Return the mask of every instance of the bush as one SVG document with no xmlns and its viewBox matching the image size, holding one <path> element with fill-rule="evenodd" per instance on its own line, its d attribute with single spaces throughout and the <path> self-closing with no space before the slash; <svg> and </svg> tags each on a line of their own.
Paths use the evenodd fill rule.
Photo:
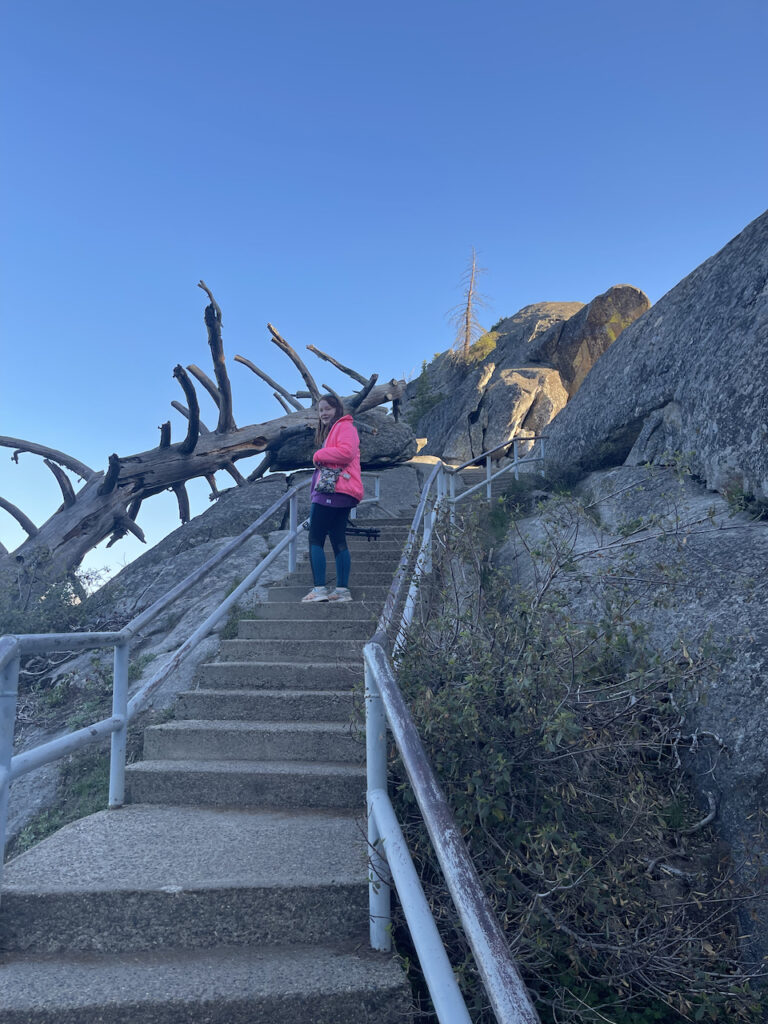
<svg viewBox="0 0 768 1024">
<path fill-rule="evenodd" d="M 432 763 L 544 1022 L 617 1022 L 635 1024 L 680 1020 L 764 1020 L 740 964 L 736 904 L 745 898 L 685 778 L 682 753 L 690 740 L 683 733 L 684 704 L 707 668 L 706 652 L 682 648 L 671 657 L 653 649 L 624 605 L 620 588 L 605 593 L 601 613 L 590 622 L 575 621 L 557 579 L 578 575 L 565 538 L 555 529 L 534 555 L 549 571 L 538 572 L 539 585 L 529 593 L 511 593 L 507 580 L 491 566 L 486 543 L 499 526 L 485 512 L 441 531 L 442 557 L 435 560 L 429 610 L 411 632 L 399 666 L 401 685 Z M 467 998 L 473 1021 L 494 1021 L 401 765 L 393 760 L 397 810 Z M 398 926 L 396 936 L 411 965 L 409 945 Z"/>
</svg>

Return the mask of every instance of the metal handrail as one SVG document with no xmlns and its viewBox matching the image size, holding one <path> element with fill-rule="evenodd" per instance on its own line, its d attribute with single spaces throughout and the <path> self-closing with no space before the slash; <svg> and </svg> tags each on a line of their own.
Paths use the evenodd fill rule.
<svg viewBox="0 0 768 1024">
<path fill-rule="evenodd" d="M 384 951 L 391 949 L 390 874 L 395 884 L 440 1024 L 457 1024 L 470 1021 L 465 1004 L 431 915 L 425 915 L 426 901 L 404 841 L 387 790 L 387 723 L 397 746 L 487 994 L 499 1024 L 537 1024 L 539 1018 L 510 953 L 504 933 L 488 901 L 472 861 L 427 756 L 396 679 L 395 671 L 385 651 L 395 610 L 403 601 L 408 563 L 412 560 L 419 525 L 425 525 L 395 644 L 401 639 L 413 613 L 420 575 L 431 567 L 431 538 L 440 505 L 447 498 L 445 466 L 438 462 L 425 484 L 402 557 L 373 638 L 364 647 L 366 723 L 368 831 L 371 867 L 369 890 L 370 941 L 373 948 Z M 425 516 L 428 497 L 436 481 L 437 493 L 431 513 Z M 469 491 L 453 499 L 452 504 L 468 495 Z"/>
<path fill-rule="evenodd" d="M 124 801 L 125 751 L 127 727 L 155 690 L 160 686 L 202 639 L 207 636 L 285 548 L 289 547 L 289 573 L 296 569 L 296 547 L 299 534 L 298 515 L 298 493 L 311 483 L 308 479 L 290 488 L 245 530 L 119 631 L 52 634 L 28 634 L 0 637 L 0 855 L 4 849 L 10 783 L 21 775 L 111 735 L 109 808 L 120 807 Z M 113 703 L 112 716 L 13 756 L 13 737 L 17 703 L 20 659 L 24 654 L 104 648 L 114 646 Z M 201 580 L 256 534 L 261 526 L 287 503 L 289 508 L 289 529 L 286 535 L 231 594 L 227 596 L 159 671 L 128 701 L 129 644 L 144 626 Z M 0 880 L 2 876 L 2 862 L 0 858 Z"/>
<path fill-rule="evenodd" d="M 295 485 L 236 539 L 118 632 L 0 636 L 0 851 L 4 849 L 9 783 L 23 773 L 112 734 L 109 807 L 121 806 L 124 795 L 126 726 L 162 682 L 221 619 L 285 547 L 289 546 L 289 571 L 294 571 L 298 531 L 297 494 L 310 480 Z M 396 820 L 387 792 L 386 720 L 397 743 L 427 827 L 499 1024 L 537 1024 L 539 1019 L 509 953 L 504 935 L 487 901 L 475 869 L 450 812 L 399 689 L 395 674 L 384 649 L 395 612 L 402 597 L 422 522 L 424 527 L 397 637 L 401 637 L 412 616 L 419 576 L 431 568 L 431 537 L 441 502 L 454 503 L 470 495 L 474 487 L 458 496 L 448 493 L 447 481 L 455 477 L 441 461 L 433 469 L 423 489 L 403 553 L 374 636 L 364 648 L 366 687 L 366 740 L 368 755 L 369 836 L 373 876 L 370 889 L 371 943 L 377 949 L 390 949 L 389 871 L 395 881 L 440 1021 L 446 1024 L 472 1024 Z M 13 758 L 12 749 L 20 657 L 32 651 L 90 649 L 114 645 L 113 716 Z M 129 644 L 139 630 L 245 542 L 287 501 L 290 509 L 290 531 L 129 702 L 128 697 Z M 427 503 L 435 481 L 438 493 L 428 516 Z"/>
<path fill-rule="evenodd" d="M 478 456 L 456 467 L 445 465 L 446 472 L 450 474 L 456 474 L 467 468 L 474 465 L 481 460 L 487 458 L 502 449 L 506 449 L 518 443 L 529 441 L 543 440 L 547 440 L 547 435 L 532 435 L 528 437 L 514 437 L 504 442 L 489 450 L 485 451 Z"/>
<path fill-rule="evenodd" d="M 197 645 L 207 636 L 285 548 L 289 549 L 288 572 L 296 571 L 297 541 L 300 531 L 298 520 L 298 493 L 311 484 L 311 476 L 289 489 L 239 535 L 227 543 L 215 554 L 118 631 L 51 634 L 24 634 L 0 637 L 0 881 L 2 877 L 2 855 L 4 851 L 10 783 L 18 777 L 111 735 L 109 799 L 108 806 L 113 809 L 123 805 L 124 793 L 127 727 L 157 689 L 170 676 Z M 114 646 L 112 716 L 13 756 L 13 739 L 18 693 L 20 658 L 27 654 L 100 649 Z M 128 680 L 130 644 L 144 627 L 175 601 L 186 593 L 258 532 L 260 527 L 287 503 L 289 510 L 289 529 L 286 535 L 221 603 L 132 698 L 128 701 Z M 379 501 L 381 477 L 376 472 L 362 475 L 375 477 L 374 496 L 363 499 L 360 504 Z"/>
</svg>

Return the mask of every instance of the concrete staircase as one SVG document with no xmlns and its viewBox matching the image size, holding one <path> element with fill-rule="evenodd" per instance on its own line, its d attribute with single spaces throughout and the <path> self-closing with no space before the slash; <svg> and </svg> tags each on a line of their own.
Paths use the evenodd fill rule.
<svg viewBox="0 0 768 1024">
<path fill-rule="evenodd" d="M 311 581 L 306 565 L 270 591 L 269 602 L 259 606 L 255 619 L 241 622 L 237 639 L 222 641 L 218 661 L 202 666 L 196 690 L 180 695 L 175 720 L 145 730 L 144 761 L 128 767 L 128 806 L 75 822 L 6 865 L 0 914 L 0 1024 L 396 1024 L 411 1020 L 411 999 L 402 972 L 390 957 L 372 953 L 368 947 L 367 873 L 364 812 L 364 746 L 360 725 L 353 724 L 353 688 L 362 680 L 362 645 L 371 635 L 408 530 L 404 521 L 367 522 L 383 529 L 378 543 L 350 537 L 353 603 L 301 605 Z"/>
</svg>

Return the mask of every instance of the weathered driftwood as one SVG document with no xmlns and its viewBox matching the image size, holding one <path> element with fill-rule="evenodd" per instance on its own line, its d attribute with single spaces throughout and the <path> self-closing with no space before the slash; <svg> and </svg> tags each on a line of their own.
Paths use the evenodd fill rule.
<svg viewBox="0 0 768 1024">
<path fill-rule="evenodd" d="M 263 458 L 247 479 L 256 480 L 265 474 L 285 441 L 314 430 L 317 424 L 316 403 L 323 397 L 320 389 L 299 355 L 271 324 L 267 324 L 272 340 L 290 359 L 303 378 L 307 391 L 292 394 L 243 356 L 234 357 L 270 385 L 285 414 L 274 419 L 238 428 L 233 417 L 231 388 L 225 362 L 221 331 L 222 313 L 209 288 L 201 281 L 199 285 L 210 298 L 204 316 L 214 368 L 215 383 L 198 366 L 175 366 L 173 373 L 183 390 L 187 405 L 173 401 L 171 405 L 187 419 L 185 439 L 173 444 L 170 421 L 161 425 L 159 447 L 126 457 L 110 454 L 106 472 L 97 472 L 64 452 L 21 439 L 0 436 L 0 447 L 14 448 L 14 461 L 22 451 L 42 456 L 60 484 L 64 504 L 39 528 L 18 508 L 0 497 L 0 507 L 14 517 L 29 536 L 13 553 L 0 550 L 0 576 L 24 584 L 15 589 L 29 595 L 43 592 L 49 580 L 65 576 L 79 565 L 86 553 L 108 537 L 110 546 L 129 532 L 144 541 L 144 534 L 136 520 L 144 501 L 168 488 L 176 494 L 181 522 L 189 521 L 190 509 L 185 483 L 201 476 L 209 482 L 212 500 L 220 495 L 214 474 L 223 470 L 240 486 L 247 481 L 234 463 L 260 454 Z M 350 411 L 361 412 L 389 402 L 398 403 L 406 385 L 400 380 L 378 385 L 376 373 L 367 378 L 309 345 L 310 350 L 354 379 L 363 388 L 342 400 Z M 212 432 L 201 422 L 196 390 L 190 374 L 210 393 L 219 411 L 218 425 Z M 72 471 L 86 483 L 76 492 L 64 470 Z M 312 406 L 303 406 L 298 395 L 311 398 Z"/>
</svg>

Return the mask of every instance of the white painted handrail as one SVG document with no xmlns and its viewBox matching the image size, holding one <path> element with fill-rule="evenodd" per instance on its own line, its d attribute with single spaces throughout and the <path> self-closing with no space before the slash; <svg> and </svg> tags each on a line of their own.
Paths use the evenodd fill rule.
<svg viewBox="0 0 768 1024">
<path fill-rule="evenodd" d="M 392 733 L 488 997 L 499 1024 L 538 1024 L 539 1018 L 510 953 L 504 932 L 493 912 L 399 688 L 394 667 L 386 653 L 390 641 L 396 608 L 405 604 L 393 648 L 397 650 L 410 623 L 421 576 L 431 567 L 432 534 L 440 505 L 447 500 L 451 508 L 478 488 L 471 488 L 456 497 L 452 486 L 456 476 L 447 474 L 442 463 L 437 463 L 425 484 L 398 568 L 373 639 L 364 647 L 366 724 L 368 829 L 371 870 L 369 893 L 371 947 L 384 951 L 391 949 L 390 875 L 396 887 L 439 1022 L 452 1024 L 470 1019 L 442 945 L 436 947 L 434 920 L 426 920 L 422 909 L 426 901 L 387 793 L 387 722 Z M 408 569 L 415 556 L 415 566 L 405 594 Z M 436 493 L 430 512 L 426 508 L 434 484 Z M 416 554 L 416 538 L 423 527 L 422 541 Z M 517 470 L 519 459 L 503 471 Z"/>
</svg>

